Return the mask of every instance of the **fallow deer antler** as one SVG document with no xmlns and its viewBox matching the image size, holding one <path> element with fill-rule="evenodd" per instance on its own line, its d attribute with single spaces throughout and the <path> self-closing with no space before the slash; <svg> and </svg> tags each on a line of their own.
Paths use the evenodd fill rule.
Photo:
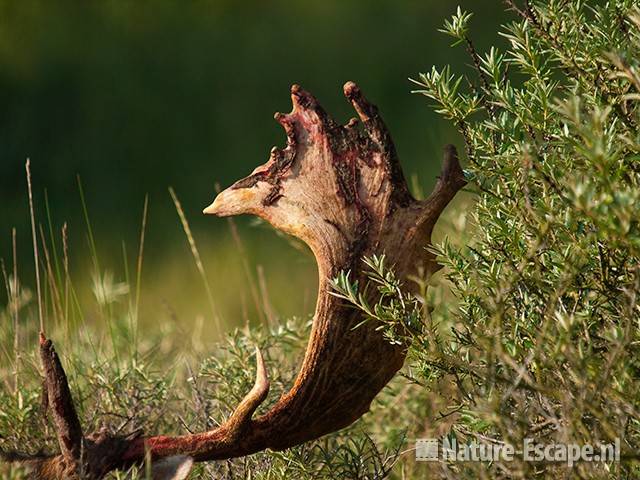
<svg viewBox="0 0 640 480">
<path fill-rule="evenodd" d="M 210 432 L 173 437 L 152 437 L 127 439 L 123 448 L 123 440 L 105 437 L 84 444 L 89 460 L 94 446 L 116 442 L 118 449 L 91 478 L 99 478 L 107 471 L 142 462 L 147 451 L 156 460 L 173 457 L 203 461 L 242 456 L 268 448 L 285 449 L 346 427 L 367 411 L 372 400 L 402 366 L 407 345 L 393 345 L 387 341 L 374 323 L 368 322 L 354 329 L 361 319 L 359 313 L 331 294 L 331 281 L 341 270 L 351 270 L 354 280 L 366 281 L 360 272 L 362 256 L 385 253 L 400 279 L 421 271 L 429 273 L 438 269 L 434 256 L 426 250 L 435 223 L 446 206 L 465 183 L 454 147 L 446 146 L 442 171 L 432 194 L 425 201 L 417 201 L 409 193 L 391 137 L 375 106 L 368 102 L 354 83 L 348 81 L 343 90 L 359 116 L 345 125 L 335 123 L 313 96 L 294 84 L 291 90 L 293 109 L 291 113 L 274 115 L 288 135 L 285 149 L 273 148 L 269 160 L 250 175 L 223 191 L 204 212 L 220 216 L 252 214 L 267 220 L 276 228 L 302 239 L 311 249 L 318 263 L 319 289 L 312 331 L 302 366 L 293 386 L 266 414 L 252 420 L 251 415 L 267 395 L 268 381 L 259 351 L 256 384 L 226 423 Z M 83 460 L 61 442 L 63 454 L 47 461 L 63 465 L 82 464 Z"/>
</svg>

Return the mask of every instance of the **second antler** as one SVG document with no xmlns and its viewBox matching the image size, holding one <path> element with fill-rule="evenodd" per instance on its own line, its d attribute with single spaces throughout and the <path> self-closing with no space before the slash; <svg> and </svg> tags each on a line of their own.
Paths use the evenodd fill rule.
<svg viewBox="0 0 640 480">
<path fill-rule="evenodd" d="M 392 139 L 375 106 L 368 102 L 355 84 L 348 81 L 343 91 L 359 116 L 344 125 L 338 124 L 326 113 L 313 96 L 296 85 L 291 88 L 293 111 L 274 116 L 287 133 L 287 146 L 282 149 L 274 147 L 267 162 L 221 193 L 204 212 L 220 216 L 252 214 L 267 220 L 276 228 L 301 239 L 311 248 L 318 264 L 319 288 L 312 331 L 300 371 L 291 389 L 265 414 L 253 419 L 254 410 L 266 397 L 270 385 L 261 355 L 257 351 L 257 373 L 255 385 L 226 423 L 212 431 L 175 437 L 158 436 L 117 439 L 104 433 L 84 438 L 72 404 L 54 413 L 62 453 L 56 457 L 26 460 L 42 479 L 62 479 L 83 470 L 85 478 L 100 479 L 109 471 L 143 462 L 147 454 L 155 461 L 155 478 L 186 478 L 179 472 L 188 472 L 192 461 L 204 461 L 242 456 L 266 449 L 286 449 L 345 427 L 368 411 L 371 401 L 403 365 L 407 346 L 390 344 L 374 323 L 368 322 L 354 329 L 361 321 L 360 314 L 331 294 L 331 280 L 341 271 L 351 270 L 353 280 L 366 281 L 360 272 L 362 257 L 384 253 L 400 279 L 421 272 L 434 272 L 438 268 L 433 255 L 426 250 L 435 223 L 446 206 L 466 183 L 453 146 L 446 147 L 442 171 L 432 194 L 425 201 L 417 201 L 409 193 Z M 43 357 L 50 400 L 65 405 L 66 380 L 50 342 L 43 340 Z"/>
</svg>

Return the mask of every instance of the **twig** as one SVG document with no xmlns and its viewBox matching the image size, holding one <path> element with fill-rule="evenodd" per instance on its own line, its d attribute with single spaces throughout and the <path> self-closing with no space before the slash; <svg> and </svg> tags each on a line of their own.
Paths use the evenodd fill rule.
<svg viewBox="0 0 640 480">
<path fill-rule="evenodd" d="M 19 364 L 21 355 L 19 349 L 19 297 L 18 284 L 17 261 L 17 232 L 15 226 L 12 230 L 12 241 L 13 263 L 13 279 L 12 277 L 13 289 L 12 296 L 14 328 L 14 347 L 15 363 L 14 367 L 15 387 L 16 393 L 19 388 Z"/>
<path fill-rule="evenodd" d="M 65 222 L 62 227 L 61 233 L 63 245 L 63 259 L 65 275 L 64 298 L 64 306 L 65 324 L 68 324 L 69 312 L 69 286 L 70 282 L 69 265 L 68 238 L 68 226 L 66 222 Z"/>
<path fill-rule="evenodd" d="M 44 333 L 44 318 L 43 309 L 41 288 L 39 266 L 39 260 L 35 221 L 32 188 L 32 180 L 30 168 L 30 159 L 27 159 L 25 166 L 27 179 L 30 214 L 32 231 L 33 247 L 36 280 L 38 303 L 38 308 L 40 331 Z"/>
<path fill-rule="evenodd" d="M 182 225 L 184 231 L 187 237 L 194 260 L 204 285 L 214 321 L 218 332 L 221 332 L 221 323 L 219 315 L 217 311 L 208 279 L 194 238 L 180 202 L 173 188 L 169 186 L 169 192 L 171 196 Z"/>
<path fill-rule="evenodd" d="M 53 309 L 53 313 L 57 316 L 56 323 L 59 323 L 62 316 L 62 309 L 60 295 L 56 283 L 56 279 L 51 262 L 49 251 L 43 229 L 40 223 L 39 230 L 44 256 L 43 268 L 45 269 L 46 278 L 48 278 L 50 287 L 51 297 L 51 302 Z"/>
<path fill-rule="evenodd" d="M 139 246 L 136 269 L 136 288 L 135 299 L 134 318 L 135 322 L 134 329 L 134 345 L 137 345 L 137 336 L 140 300 L 141 292 L 141 279 L 143 262 L 145 238 L 148 212 L 148 203 L 149 197 L 147 193 L 144 203 L 142 222 L 140 236 Z"/>
</svg>

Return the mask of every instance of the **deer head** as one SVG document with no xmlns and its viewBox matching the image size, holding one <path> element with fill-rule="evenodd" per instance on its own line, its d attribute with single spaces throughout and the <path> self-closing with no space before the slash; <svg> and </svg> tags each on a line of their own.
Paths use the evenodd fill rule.
<svg viewBox="0 0 640 480">
<path fill-rule="evenodd" d="M 322 108 L 312 95 L 295 85 L 291 89 L 293 108 L 290 113 L 274 116 L 287 133 L 287 146 L 281 149 L 274 147 L 267 162 L 219 194 L 203 212 L 220 216 L 252 214 L 269 221 L 274 227 L 299 238 L 310 246 L 318 263 L 319 289 L 312 331 L 300 371 L 291 389 L 264 415 L 252 419 L 253 412 L 266 397 L 269 386 L 266 369 L 260 353 L 256 351 L 257 369 L 255 385 L 225 424 L 211 431 L 175 437 L 158 436 L 126 438 L 104 436 L 97 438 L 84 438 L 72 404 L 64 374 L 49 342 L 43 339 L 42 350 L 52 414 L 55 418 L 62 454 L 43 461 L 69 472 L 90 471 L 90 478 L 101 478 L 106 472 L 143 461 L 147 452 L 158 466 L 164 462 L 187 470 L 191 461 L 205 461 L 247 455 L 267 448 L 284 449 L 316 438 L 349 425 L 367 411 L 372 400 L 402 366 L 407 345 L 391 345 L 371 322 L 354 329 L 361 319 L 359 313 L 331 294 L 330 280 L 341 270 L 350 270 L 359 279 L 362 256 L 385 253 L 400 279 L 422 270 L 430 273 L 438 269 L 434 259 L 426 250 L 433 227 L 444 208 L 465 183 L 454 148 L 447 146 L 442 171 L 433 193 L 425 201 L 417 201 L 409 193 L 391 137 L 375 106 L 368 102 L 355 84 L 348 81 L 343 90 L 359 117 L 343 125 L 336 123 Z M 95 452 L 112 452 L 97 459 Z M 55 474 L 46 478 L 68 478 Z"/>
</svg>

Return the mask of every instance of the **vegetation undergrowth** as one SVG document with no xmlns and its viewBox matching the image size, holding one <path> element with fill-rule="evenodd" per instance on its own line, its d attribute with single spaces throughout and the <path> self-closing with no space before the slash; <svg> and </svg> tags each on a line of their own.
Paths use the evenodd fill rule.
<svg viewBox="0 0 640 480">
<path fill-rule="evenodd" d="M 640 234 L 638 220 L 640 193 L 638 106 L 640 98 L 640 8 L 634 0 L 507 2 L 516 19 L 500 32 L 508 48 L 477 52 L 470 33 L 471 14 L 459 10 L 442 30 L 470 53 L 473 71 L 458 77 L 450 67 L 436 68 L 414 80 L 419 92 L 459 129 L 465 148 L 472 207 L 449 213 L 448 236 L 431 248 L 446 268 L 427 282 L 423 279 L 398 280 L 382 254 L 366 260 L 370 284 L 354 285 L 345 271 L 334 280 L 335 294 L 363 311 L 363 321 L 377 322 L 390 342 L 412 340 L 405 369 L 376 399 L 371 412 L 349 428 L 297 448 L 197 466 L 192 478 L 548 478 L 560 475 L 579 478 L 633 478 L 638 476 L 640 374 L 639 353 Z M 54 242 L 54 232 L 38 233 L 47 334 L 56 339 L 86 428 L 171 433 L 203 430 L 223 420 L 251 386 L 254 368 L 253 345 L 258 345 L 265 354 L 273 386 L 265 410 L 291 385 L 308 336 L 309 318 L 282 319 L 236 330 L 209 351 L 190 348 L 177 340 L 176 324 L 159 324 L 152 330 L 139 331 L 137 314 L 144 241 L 142 234 L 137 262 L 118 283 L 98 261 L 93 235 L 88 227 L 94 270 L 93 281 L 98 322 L 87 322 L 68 272 L 68 252 L 63 241 Z M 53 431 L 41 414 L 39 364 L 35 352 L 38 324 L 35 293 L 21 285 L 13 262 L 2 263 L 9 301 L 0 316 L 0 449 L 56 450 Z M 463 462 L 447 460 L 425 463 L 413 461 L 414 439 L 425 437 L 521 447 L 527 438 L 540 443 L 611 444 L 619 440 L 621 459 L 567 465 L 561 462 L 528 462 L 518 455 L 511 461 Z M 378 302 L 368 303 L 364 290 L 378 292 Z M 7 470 L 3 478 L 25 478 Z M 132 478 L 146 478 L 144 468 Z"/>
</svg>

